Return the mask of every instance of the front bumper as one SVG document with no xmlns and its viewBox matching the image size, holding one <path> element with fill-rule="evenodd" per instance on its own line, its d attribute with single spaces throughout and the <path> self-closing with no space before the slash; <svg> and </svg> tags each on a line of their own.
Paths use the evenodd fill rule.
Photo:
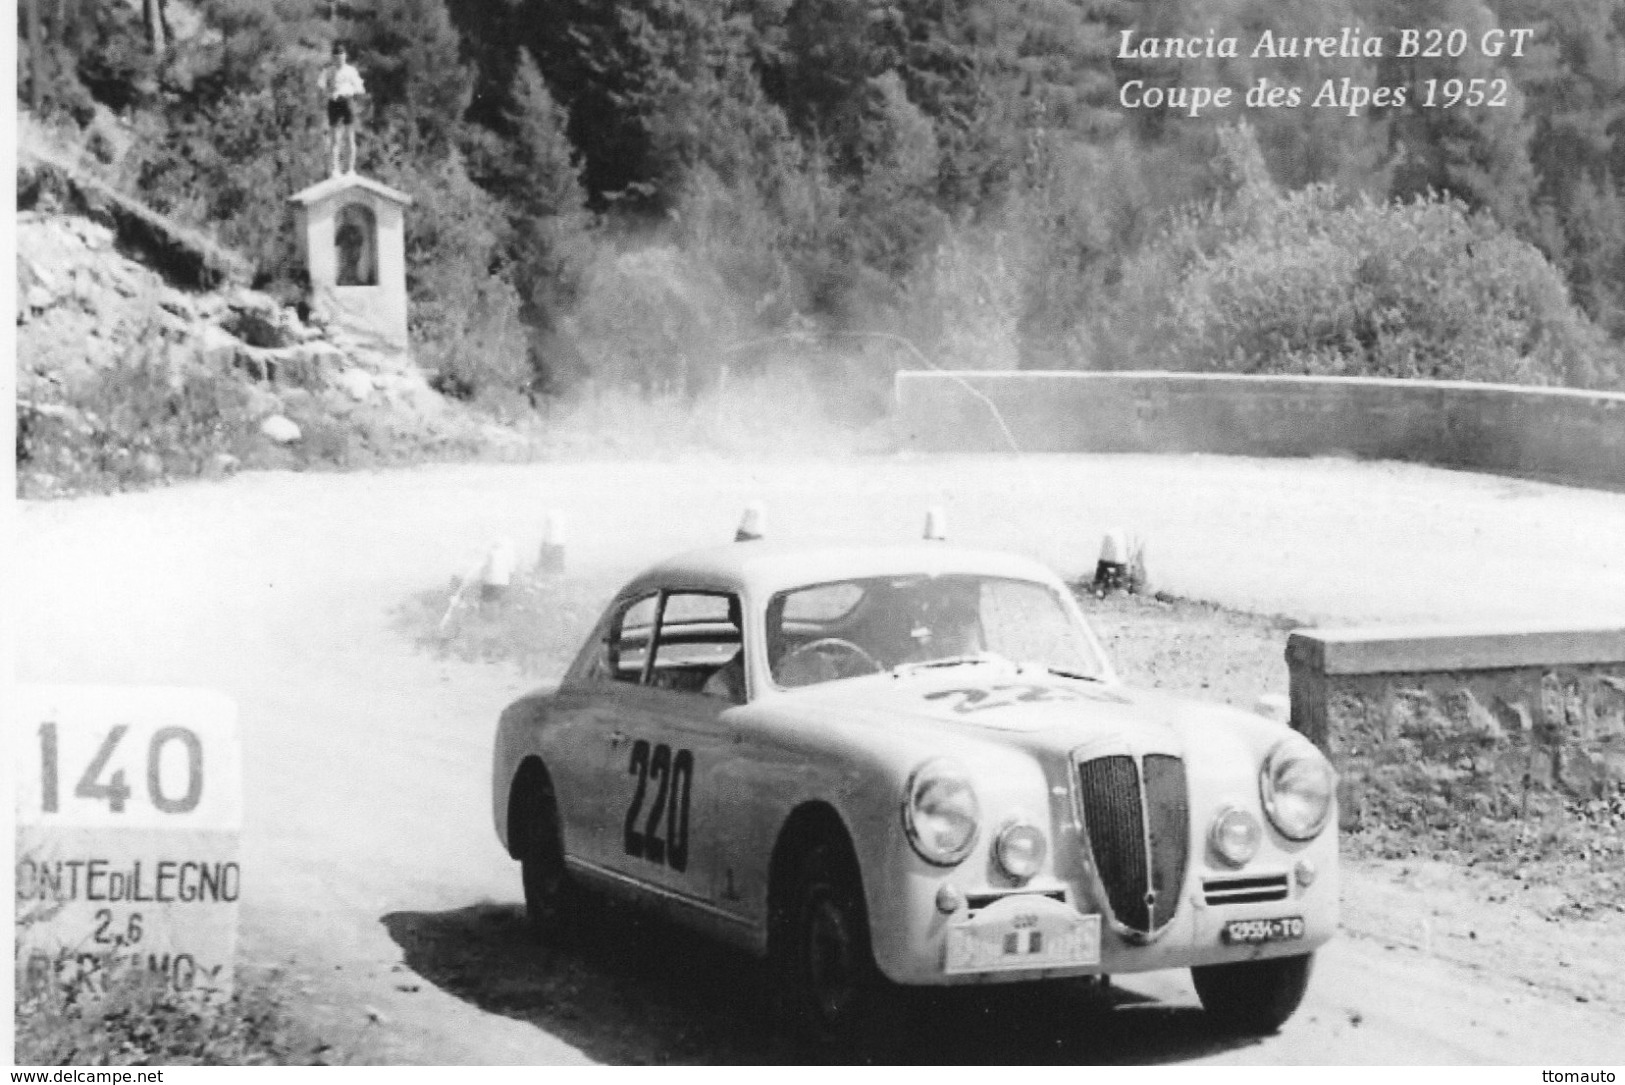
<svg viewBox="0 0 1625 1085">
<path fill-rule="evenodd" d="M 1149 941 L 1118 929 L 1086 887 L 1058 881 L 1037 882 L 1018 889 L 960 886 L 953 872 L 914 870 L 899 879 L 870 918 L 871 939 L 878 968 L 892 981 L 910 985 L 955 985 L 1129 973 L 1242 961 L 1310 953 L 1334 936 L 1338 919 L 1338 886 L 1335 837 L 1330 836 L 1292 857 L 1310 859 L 1317 875 L 1307 887 L 1294 878 L 1292 867 L 1258 864 L 1239 874 L 1286 882 L 1279 899 L 1248 900 L 1245 894 L 1217 892 L 1213 883 L 1228 884 L 1239 872 L 1218 871 L 1194 864 L 1174 919 Z M 1302 919 L 1301 937 L 1257 943 L 1225 941 L 1225 929 L 1234 920 Z M 968 902 L 949 915 L 938 909 L 938 894 L 944 883 L 954 883 Z"/>
</svg>

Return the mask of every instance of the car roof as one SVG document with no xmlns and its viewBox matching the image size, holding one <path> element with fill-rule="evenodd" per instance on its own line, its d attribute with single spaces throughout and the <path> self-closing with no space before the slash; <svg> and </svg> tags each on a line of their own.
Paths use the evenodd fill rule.
<svg viewBox="0 0 1625 1085">
<path fill-rule="evenodd" d="M 964 548 L 934 541 L 900 545 L 810 545 L 753 540 L 691 551 L 673 556 L 645 570 L 622 589 L 620 596 L 635 595 L 667 587 L 747 593 L 759 597 L 806 585 L 875 576 L 964 574 L 1003 577 L 1059 586 L 1057 576 L 1040 562 L 1011 553 Z"/>
</svg>

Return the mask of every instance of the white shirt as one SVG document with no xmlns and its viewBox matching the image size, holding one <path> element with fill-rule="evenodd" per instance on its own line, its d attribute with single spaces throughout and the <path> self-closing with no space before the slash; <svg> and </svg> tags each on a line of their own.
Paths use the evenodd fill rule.
<svg viewBox="0 0 1625 1085">
<path fill-rule="evenodd" d="M 331 82 L 330 97 L 337 98 L 357 96 L 365 93 L 363 82 L 358 70 L 347 62 L 340 66 L 332 73 Z"/>
</svg>

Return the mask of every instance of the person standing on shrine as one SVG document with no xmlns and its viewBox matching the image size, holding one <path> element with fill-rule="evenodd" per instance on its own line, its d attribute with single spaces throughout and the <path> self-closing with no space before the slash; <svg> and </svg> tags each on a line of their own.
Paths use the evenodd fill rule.
<svg viewBox="0 0 1625 1085">
<path fill-rule="evenodd" d="M 327 117 L 329 125 L 332 173 L 335 177 L 341 172 L 342 150 L 347 144 L 349 161 L 348 173 L 354 173 L 357 157 L 355 128 L 356 124 L 357 99 L 366 93 L 360 73 L 349 61 L 346 47 L 341 42 L 333 45 L 333 63 L 321 73 L 320 83 L 327 96 Z"/>
</svg>

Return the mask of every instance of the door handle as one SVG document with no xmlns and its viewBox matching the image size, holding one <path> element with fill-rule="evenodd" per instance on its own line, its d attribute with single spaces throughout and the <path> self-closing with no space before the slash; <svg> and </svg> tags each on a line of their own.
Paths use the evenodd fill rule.
<svg viewBox="0 0 1625 1085">
<path fill-rule="evenodd" d="M 625 733 L 618 731 L 614 731 L 608 737 L 608 742 L 612 748 L 617 748 L 625 741 L 627 737 Z"/>
</svg>

